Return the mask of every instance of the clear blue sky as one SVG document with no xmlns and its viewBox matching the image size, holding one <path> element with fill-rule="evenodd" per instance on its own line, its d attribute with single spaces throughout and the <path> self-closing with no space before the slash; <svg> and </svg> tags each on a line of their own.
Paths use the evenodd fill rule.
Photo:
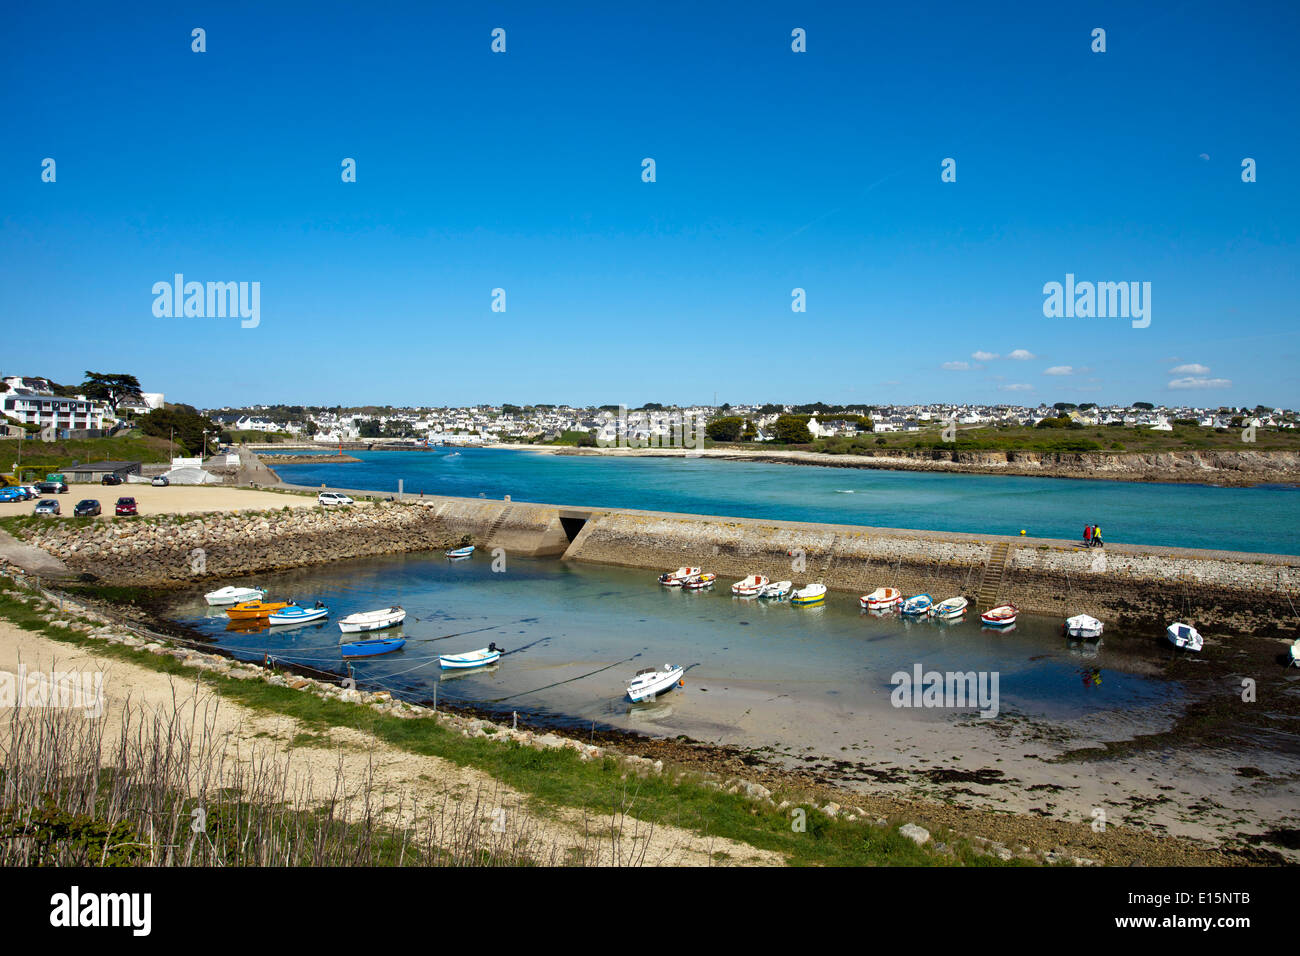
<svg viewBox="0 0 1300 956">
<path fill-rule="evenodd" d="M 10 9 L 0 41 L 0 371 L 79 381 L 82 370 L 129 371 L 170 399 L 204 406 L 258 402 L 436 404 L 491 402 L 737 402 L 1086 401 L 1298 406 L 1300 5 L 1294 3 L 1030 4 L 286 4 L 256 3 L 31 6 Z M 261 282 L 261 326 L 242 330 L 236 318 L 155 318 L 151 286 L 180 272 L 189 280 Z M 1042 286 L 1069 273 L 1081 280 L 1151 282 L 1152 321 L 1044 318 Z M 791 313 L 791 288 L 807 289 L 807 313 Z M 507 54 L 489 51 L 492 28 L 507 30 Z M 340 182 L 342 158 L 357 159 L 358 182 Z M 207 53 L 191 53 L 191 28 L 207 30 Z M 939 182 L 944 157 L 957 159 L 957 183 Z M 1241 182 L 1242 157 L 1258 161 L 1258 182 Z M 1092 28 L 1107 30 L 1107 53 L 1090 52 Z M 790 51 L 792 28 L 806 29 L 808 53 Z M 656 159 L 657 183 L 641 182 L 642 158 Z M 57 182 L 41 182 L 43 158 L 57 160 Z M 507 312 L 490 311 L 493 288 L 506 289 Z"/>
</svg>

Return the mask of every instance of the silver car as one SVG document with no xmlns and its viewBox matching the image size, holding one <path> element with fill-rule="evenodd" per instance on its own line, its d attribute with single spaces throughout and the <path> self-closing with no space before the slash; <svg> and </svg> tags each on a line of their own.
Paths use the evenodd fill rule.
<svg viewBox="0 0 1300 956">
<path fill-rule="evenodd" d="M 54 499 L 42 499 L 35 504 L 34 514 L 39 515 L 56 516 L 61 514 L 60 503 Z"/>
</svg>

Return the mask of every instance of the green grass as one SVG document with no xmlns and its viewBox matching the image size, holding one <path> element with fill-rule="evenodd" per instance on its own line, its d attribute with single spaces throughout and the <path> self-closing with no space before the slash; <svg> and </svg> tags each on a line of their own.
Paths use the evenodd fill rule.
<svg viewBox="0 0 1300 956">
<path fill-rule="evenodd" d="M 47 473 L 67 471 L 75 464 L 83 464 L 106 460 L 123 460 L 156 463 L 169 461 L 169 444 L 166 438 L 146 436 L 135 430 L 110 438 L 63 440 L 50 443 L 28 440 L 22 442 L 21 470 L 28 479 L 41 480 Z M 9 474 L 13 464 L 19 461 L 19 441 L 15 439 L 0 440 L 0 471 Z"/>
<path fill-rule="evenodd" d="M 728 838 L 782 854 L 791 864 L 846 866 L 879 865 L 1002 865 L 1000 860 L 975 852 L 967 843 L 937 832 L 933 837 L 952 846 L 953 857 L 914 844 L 894 829 L 830 818 L 807 803 L 801 803 L 807 830 L 797 833 L 792 826 L 793 808 L 783 810 L 711 788 L 691 773 L 674 785 L 671 769 L 639 779 L 613 757 L 584 762 L 572 749 L 537 750 L 515 743 L 466 736 L 431 719 L 399 718 L 356 705 L 270 684 L 196 672 L 171 657 L 89 638 L 75 630 L 46 622 L 47 609 L 23 602 L 13 587 L 0 592 L 0 615 L 21 627 L 67 643 L 93 648 L 96 653 L 210 684 L 220 695 L 249 707 L 294 718 L 308 735 L 322 734 L 333 726 L 356 728 L 408 753 L 434 756 L 484 772 L 530 796 L 536 813 L 557 806 L 579 807 L 602 817 L 623 811 L 645 821 L 682 827 L 704 835 Z"/>
</svg>

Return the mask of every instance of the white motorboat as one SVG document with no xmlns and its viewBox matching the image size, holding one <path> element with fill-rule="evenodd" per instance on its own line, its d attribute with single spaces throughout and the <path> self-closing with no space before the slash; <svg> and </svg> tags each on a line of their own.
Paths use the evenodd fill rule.
<svg viewBox="0 0 1300 956">
<path fill-rule="evenodd" d="M 1167 637 L 1176 647 L 1191 651 L 1200 651 L 1203 646 L 1203 639 L 1195 627 L 1183 623 L 1175 622 L 1167 627 Z"/>
<path fill-rule="evenodd" d="M 1004 604 L 992 608 L 981 615 L 981 621 L 983 625 L 991 627 L 1009 627 L 1015 625 L 1018 614 L 1018 608 L 1013 604 Z"/>
<path fill-rule="evenodd" d="M 898 589 L 889 587 L 880 587 L 870 593 L 860 597 L 860 606 L 865 609 L 872 610 L 882 610 L 892 608 L 902 603 L 902 594 Z"/>
<path fill-rule="evenodd" d="M 792 581 L 782 581 L 767 584 L 760 594 L 760 597 L 781 600 L 791 593 L 793 586 Z"/>
<path fill-rule="evenodd" d="M 731 589 L 733 595 L 742 596 L 757 596 L 765 589 L 770 582 L 766 576 L 759 574 L 753 574 L 734 584 Z"/>
<path fill-rule="evenodd" d="M 634 702 L 653 700 L 656 696 L 683 681 L 684 667 L 666 663 L 662 669 L 648 668 L 637 671 L 636 675 L 627 682 L 627 695 Z"/>
<path fill-rule="evenodd" d="M 1085 639 L 1101 638 L 1104 626 L 1103 622 L 1087 614 L 1079 614 L 1067 619 L 1065 623 L 1066 634 L 1071 637 Z"/>
<path fill-rule="evenodd" d="M 439 661 L 442 668 L 459 669 L 479 667 L 494 663 L 499 660 L 502 652 L 493 642 L 489 647 L 461 654 L 451 655 L 440 655 Z"/>
<path fill-rule="evenodd" d="M 340 630 L 345 633 L 355 633 L 379 630 L 395 626 L 403 622 L 407 613 L 402 607 L 395 605 L 385 609 L 355 613 L 338 620 Z"/>
<path fill-rule="evenodd" d="M 687 580 L 697 576 L 701 573 L 701 568 L 684 566 L 674 571 L 666 572 L 660 575 L 659 580 L 659 584 L 669 587 L 680 587 L 684 585 Z"/>
<path fill-rule="evenodd" d="M 813 583 L 794 591 L 791 597 L 791 604 L 797 606 L 807 606 L 825 602 L 827 591 L 826 585 L 819 583 Z"/>
<path fill-rule="evenodd" d="M 934 617 L 942 619 L 956 619 L 961 617 L 965 614 L 968 604 L 966 597 L 953 597 L 932 605 L 929 609 L 929 614 Z"/>
<path fill-rule="evenodd" d="M 259 600 L 268 594 L 267 589 L 227 586 L 205 594 L 205 600 L 209 606 L 227 606 L 251 600 Z"/>
</svg>

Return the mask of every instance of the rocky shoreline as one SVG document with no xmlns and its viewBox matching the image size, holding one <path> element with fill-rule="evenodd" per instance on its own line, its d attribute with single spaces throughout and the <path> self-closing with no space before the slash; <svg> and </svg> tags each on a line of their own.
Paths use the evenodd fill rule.
<svg viewBox="0 0 1300 956">
<path fill-rule="evenodd" d="M 702 457 L 733 461 L 846 468 L 1168 483 L 1192 483 L 1238 487 L 1265 484 L 1300 485 L 1300 453 L 1276 451 L 1191 451 L 1136 453 L 1046 453 L 1026 451 L 969 451 L 928 449 L 911 452 L 892 451 L 878 455 L 840 454 L 795 450 L 783 451 L 714 447 L 695 453 Z M 501 448 L 516 448 L 564 455 L 630 457 L 683 457 L 681 449 L 637 449 L 496 445 Z"/>
</svg>

